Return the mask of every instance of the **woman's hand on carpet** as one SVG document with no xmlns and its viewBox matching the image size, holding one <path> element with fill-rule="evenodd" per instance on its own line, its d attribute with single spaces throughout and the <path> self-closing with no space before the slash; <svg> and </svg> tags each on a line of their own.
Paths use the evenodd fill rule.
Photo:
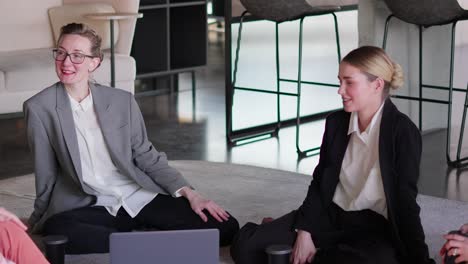
<svg viewBox="0 0 468 264">
<path fill-rule="evenodd" d="M 292 250 L 290 262 L 293 264 L 298 264 L 311 263 L 317 251 L 312 239 L 311 235 L 309 232 L 302 230 L 298 230 L 296 239 L 293 250 Z"/>
<path fill-rule="evenodd" d="M 203 211 L 205 210 L 209 212 L 216 220 L 220 222 L 227 221 L 230 216 L 224 209 L 213 201 L 205 198 L 195 191 L 187 187 L 185 187 L 181 190 L 180 194 L 188 199 L 189 202 L 193 211 L 198 214 L 203 221 L 206 222 L 208 221 L 208 217 L 206 215 Z"/>
<path fill-rule="evenodd" d="M 27 230 L 27 228 L 25 224 L 15 215 L 4 208 L 2 207 L 0 207 L 0 222 L 5 221 L 11 221 L 18 225 L 18 226 L 24 230 Z"/>
<path fill-rule="evenodd" d="M 457 234 L 448 234 L 443 236 L 447 240 L 440 250 L 440 255 L 444 257 L 446 256 L 444 255 L 453 256 L 457 256 L 455 259 L 455 263 L 460 263 L 466 261 L 468 261 L 468 238 L 464 236 Z"/>
</svg>

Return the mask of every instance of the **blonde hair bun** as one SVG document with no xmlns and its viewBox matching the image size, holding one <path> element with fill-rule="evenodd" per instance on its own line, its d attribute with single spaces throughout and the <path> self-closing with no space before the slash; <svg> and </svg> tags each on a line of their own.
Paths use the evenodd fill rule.
<svg viewBox="0 0 468 264">
<path fill-rule="evenodd" d="M 394 69 L 392 77 L 390 84 L 390 88 L 393 90 L 395 90 L 403 86 L 404 84 L 404 77 L 402 67 L 397 63 L 393 62 L 393 67 Z"/>
<path fill-rule="evenodd" d="M 384 94 L 387 95 L 391 90 L 395 90 L 403 86 L 404 82 L 404 75 L 401 66 L 393 61 L 383 49 L 375 46 L 363 46 L 351 51 L 341 60 L 350 64 L 356 67 L 363 72 L 371 75 L 373 77 L 367 79 L 372 81 L 379 77 L 385 81 Z"/>
</svg>

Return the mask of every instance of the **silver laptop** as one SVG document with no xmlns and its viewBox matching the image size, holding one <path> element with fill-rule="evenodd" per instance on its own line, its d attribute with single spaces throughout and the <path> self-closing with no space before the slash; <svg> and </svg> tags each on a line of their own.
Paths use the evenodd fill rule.
<svg viewBox="0 0 468 264">
<path fill-rule="evenodd" d="M 110 237 L 110 256 L 111 264 L 131 264 L 135 263 L 142 264 L 186 264 L 188 263 L 219 264 L 219 231 L 216 229 L 203 229 L 199 230 L 156 231 L 112 233 Z"/>
</svg>

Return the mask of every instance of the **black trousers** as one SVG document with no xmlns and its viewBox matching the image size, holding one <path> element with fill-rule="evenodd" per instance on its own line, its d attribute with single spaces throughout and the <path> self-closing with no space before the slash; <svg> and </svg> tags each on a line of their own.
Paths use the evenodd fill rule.
<svg viewBox="0 0 468 264">
<path fill-rule="evenodd" d="M 68 242 L 66 248 L 66 254 L 104 253 L 109 251 L 109 237 L 112 232 L 129 232 L 136 229 L 178 230 L 189 229 L 204 229 L 215 228 L 219 230 L 220 234 L 220 245 L 223 246 L 230 244 L 234 236 L 239 230 L 239 225 L 236 219 L 231 216 L 228 221 L 219 222 L 215 219 L 206 211 L 205 212 L 209 220 L 205 223 L 191 208 L 187 199 L 183 198 L 176 198 L 166 195 L 158 194 L 150 203 L 143 208 L 135 218 L 131 218 L 123 208 L 120 209 L 115 217 L 109 214 L 107 210 L 101 206 L 94 206 L 76 209 L 60 213 L 51 217 L 45 222 L 44 231 L 46 235 L 63 235 L 68 237 Z"/>
<path fill-rule="evenodd" d="M 393 264 L 398 263 L 396 252 L 391 242 L 388 221 L 382 216 L 370 210 L 346 212 L 333 203 L 328 211 L 329 221 L 322 227 L 316 227 L 317 232 L 311 235 L 318 250 L 312 263 L 333 263 L 362 264 L 366 263 Z M 293 211 L 269 223 L 259 225 L 252 223 L 247 223 L 236 236 L 231 247 L 231 255 L 237 264 L 258 264 L 267 263 L 266 247 L 275 244 L 285 244 L 293 246 L 296 239 L 296 233 L 294 226 L 297 211 Z"/>
</svg>

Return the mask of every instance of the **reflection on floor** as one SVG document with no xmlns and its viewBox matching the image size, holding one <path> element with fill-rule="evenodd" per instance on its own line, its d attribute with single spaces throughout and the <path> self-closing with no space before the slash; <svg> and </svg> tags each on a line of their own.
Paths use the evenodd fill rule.
<svg viewBox="0 0 468 264">
<path fill-rule="evenodd" d="M 196 106 L 192 105 L 190 74 L 181 74 L 179 78 L 179 93 L 137 98 L 147 125 L 149 137 L 158 150 L 166 152 L 169 158 L 173 160 L 191 159 L 246 164 L 311 174 L 318 161 L 317 155 L 297 161 L 295 149 L 295 127 L 282 128 L 278 137 L 232 148 L 226 146 L 225 132 L 224 60 L 222 43 L 209 42 L 209 66 L 197 72 L 197 87 Z M 424 194 L 464 201 L 468 201 L 468 172 L 449 168 L 445 160 L 445 130 L 438 130 L 423 135 L 423 152 L 419 190 Z M 22 118 L 0 119 L 0 178 L 22 175 L 33 171 L 31 156 L 28 150 Z M 300 132 L 304 135 L 301 145 L 311 147 L 320 144 L 323 131 L 323 121 L 303 125 Z M 246 119 L 250 122 L 263 121 L 255 114 L 265 107 L 260 100 L 253 105 L 238 100 L 236 106 L 245 110 L 248 115 L 238 116 L 239 119 Z M 344 44 L 349 51 L 353 44 L 352 39 Z M 333 76 L 335 72 L 327 72 L 326 76 Z M 328 96 L 338 96 L 333 92 Z M 286 104 L 294 106 L 294 101 Z"/>
</svg>

